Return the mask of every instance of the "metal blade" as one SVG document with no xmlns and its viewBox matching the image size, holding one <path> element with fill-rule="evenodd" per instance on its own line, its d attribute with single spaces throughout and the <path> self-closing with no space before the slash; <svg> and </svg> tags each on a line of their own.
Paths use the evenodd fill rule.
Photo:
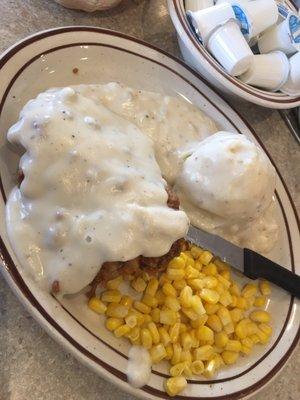
<svg viewBox="0 0 300 400">
<path fill-rule="evenodd" d="M 228 263 L 233 267 L 239 270 L 243 273 L 244 271 L 244 249 L 241 248 L 224 239 L 217 235 L 211 234 L 200 229 L 194 227 L 190 225 L 187 235 L 187 239 L 193 243 L 209 250 L 217 256 L 218 256 L 223 260 Z"/>
</svg>

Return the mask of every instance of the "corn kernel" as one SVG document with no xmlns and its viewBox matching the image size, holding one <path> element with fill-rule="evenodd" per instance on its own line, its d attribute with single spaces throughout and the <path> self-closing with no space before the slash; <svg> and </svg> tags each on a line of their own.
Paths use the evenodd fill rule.
<svg viewBox="0 0 300 400">
<path fill-rule="evenodd" d="M 107 290 L 103 292 L 101 296 L 102 301 L 112 303 L 119 303 L 121 299 L 121 293 L 118 291 L 120 290 Z"/>
<path fill-rule="evenodd" d="M 201 271 L 205 274 L 210 276 L 215 275 L 217 275 L 217 268 L 215 264 L 210 262 L 208 265 L 204 265 Z"/>
<path fill-rule="evenodd" d="M 257 287 L 255 285 L 250 283 L 251 284 L 246 284 L 242 290 L 242 296 L 247 299 L 256 295 L 257 291 Z"/>
<path fill-rule="evenodd" d="M 137 278 L 131 281 L 131 285 L 134 290 L 139 293 L 143 293 L 146 288 L 147 284 L 144 279 L 140 278 L 142 277 L 137 277 Z"/>
<path fill-rule="evenodd" d="M 247 338 L 241 340 L 241 343 L 242 345 L 247 347 L 251 349 L 253 346 L 253 340 L 252 342 L 251 338 L 247 337 Z"/>
<path fill-rule="evenodd" d="M 106 315 L 109 317 L 121 318 L 125 318 L 128 313 L 128 308 L 122 305 L 115 303 L 111 303 L 107 306 Z"/>
<path fill-rule="evenodd" d="M 184 278 L 185 274 L 185 270 L 183 269 L 168 268 L 167 271 L 167 277 L 171 280 L 180 280 Z"/>
<path fill-rule="evenodd" d="M 174 343 L 173 346 L 173 355 L 171 360 L 171 364 L 174 365 L 179 363 L 181 359 L 181 355 L 182 349 L 179 343 Z"/>
<path fill-rule="evenodd" d="M 258 329 L 257 333 L 256 334 L 259 338 L 259 343 L 264 344 L 266 344 L 269 340 L 270 336 L 263 331 L 264 330 Z"/>
<path fill-rule="evenodd" d="M 199 277 L 199 271 L 190 265 L 188 265 L 185 270 L 185 277 L 187 280 L 191 279 L 195 279 Z"/>
<path fill-rule="evenodd" d="M 120 274 L 119 276 L 113 279 L 108 281 L 106 284 L 106 288 L 112 290 L 114 290 L 118 289 L 123 280 L 122 274 L 121 276 Z"/>
<path fill-rule="evenodd" d="M 158 306 L 158 300 L 154 297 L 150 295 L 147 293 L 145 293 L 142 299 L 142 303 L 146 304 L 148 307 L 155 308 Z"/>
<path fill-rule="evenodd" d="M 174 281 L 173 284 L 174 289 L 178 290 L 180 292 L 183 288 L 187 286 L 187 281 L 186 283 L 185 279 L 179 279 L 181 280 Z M 176 294 L 177 296 L 177 293 Z"/>
<path fill-rule="evenodd" d="M 167 296 L 165 300 L 165 305 L 170 309 L 174 311 L 179 311 L 181 307 L 179 301 L 178 302 L 177 298 L 171 296 Z"/>
<path fill-rule="evenodd" d="M 140 338 L 142 346 L 149 350 L 152 346 L 153 341 L 152 340 L 152 336 L 148 328 L 142 328 L 140 332 Z"/>
<path fill-rule="evenodd" d="M 241 320 L 242 316 L 243 316 L 243 312 L 242 310 L 238 308 L 235 308 L 229 311 L 230 315 L 231 318 L 234 323 L 235 323 Z"/>
<path fill-rule="evenodd" d="M 137 321 L 137 325 L 140 326 L 145 322 L 145 318 L 144 318 L 145 316 L 141 313 L 138 311 L 134 309 L 132 309 L 128 312 L 127 316 L 133 316 L 135 317 Z"/>
<path fill-rule="evenodd" d="M 205 288 L 200 291 L 200 297 L 208 303 L 212 304 L 216 304 L 219 301 L 220 297 L 220 295 L 214 290 Z"/>
<path fill-rule="evenodd" d="M 128 308 L 128 309 L 131 308 L 132 304 L 133 304 L 133 300 L 130 296 L 126 295 L 124 295 L 124 297 L 123 295 L 119 304 L 124 306 Z"/>
<path fill-rule="evenodd" d="M 133 314 L 128 314 L 125 318 L 126 326 L 127 324 L 130 328 L 134 328 L 137 324 L 137 316 Z"/>
<path fill-rule="evenodd" d="M 169 268 L 180 269 L 184 269 L 186 261 L 181 257 L 175 257 L 169 262 L 168 267 Z"/>
<path fill-rule="evenodd" d="M 215 342 L 216 346 L 221 348 L 225 347 L 228 342 L 229 339 L 227 334 L 225 333 L 227 332 L 221 331 L 223 332 L 216 333 L 215 336 Z"/>
<path fill-rule="evenodd" d="M 211 289 L 215 288 L 218 284 L 218 280 L 213 276 L 205 276 L 202 281 L 204 286 L 205 287 Z"/>
<path fill-rule="evenodd" d="M 257 311 L 252 311 L 250 314 L 250 319 L 256 322 L 264 323 L 268 323 L 270 320 L 270 315 L 268 312 L 261 310 Z"/>
<path fill-rule="evenodd" d="M 203 373 L 204 369 L 204 363 L 200 360 L 196 360 L 192 362 L 191 366 L 191 370 L 194 375 L 201 375 Z"/>
<path fill-rule="evenodd" d="M 164 304 L 165 296 L 165 295 L 162 290 L 163 289 L 158 289 L 157 294 L 156 292 L 155 298 L 157 299 L 158 303 L 158 305 L 160 305 Z"/>
<path fill-rule="evenodd" d="M 195 260 L 194 268 L 198 270 L 199 271 L 201 271 L 203 267 L 202 263 L 201 262 L 197 260 L 196 262 Z M 201 276 L 202 275 L 198 276 L 201 277 Z"/>
<path fill-rule="evenodd" d="M 189 255 L 186 260 L 185 269 L 187 269 L 189 267 L 194 267 L 195 263 L 195 261 L 193 257 L 191 256 L 193 255 Z"/>
<path fill-rule="evenodd" d="M 219 274 L 218 273 L 217 278 L 219 282 L 220 283 L 227 289 L 229 289 L 230 285 L 231 287 L 231 282 L 221 275 Z"/>
<path fill-rule="evenodd" d="M 224 327 L 224 331 L 225 331 L 227 335 L 229 335 L 233 333 L 234 333 L 235 329 L 234 324 L 231 322 L 227 324 Z"/>
<path fill-rule="evenodd" d="M 229 289 L 229 290 L 231 294 L 237 296 L 235 297 L 240 297 L 241 295 L 241 291 L 238 285 L 236 284 L 238 283 L 232 283 Z"/>
<path fill-rule="evenodd" d="M 172 343 L 176 343 L 178 340 L 180 332 L 180 322 L 176 322 L 173 326 L 171 326 L 169 330 L 169 334 L 171 342 Z"/>
<path fill-rule="evenodd" d="M 204 371 L 203 372 L 203 376 L 205 376 L 207 378 L 211 378 L 215 375 L 217 368 L 217 363 L 215 359 L 213 359 L 211 360 L 206 362 Z"/>
<path fill-rule="evenodd" d="M 107 308 L 107 307 L 101 300 L 96 297 L 92 297 L 89 301 L 88 304 L 89 308 L 95 312 L 99 314 L 103 314 L 106 312 Z"/>
<path fill-rule="evenodd" d="M 162 273 L 160 277 L 159 278 L 159 285 L 161 285 L 161 287 L 164 283 L 169 282 L 169 279 L 166 273 Z"/>
<path fill-rule="evenodd" d="M 118 338 L 124 336 L 129 333 L 131 329 L 128 325 L 125 324 L 120 326 L 114 330 L 114 335 Z"/>
<path fill-rule="evenodd" d="M 236 362 L 239 356 L 239 353 L 237 352 L 229 351 L 225 350 L 221 355 L 225 364 L 228 365 L 230 365 Z"/>
<path fill-rule="evenodd" d="M 159 308 L 155 308 L 151 310 L 150 315 L 152 319 L 153 322 L 157 324 L 160 322 L 160 310 Z"/>
<path fill-rule="evenodd" d="M 212 359 L 215 360 L 216 364 L 216 368 L 218 369 L 219 368 L 223 365 L 224 365 L 224 363 L 223 359 L 220 354 L 216 354 L 214 354 Z M 223 351 L 219 352 L 221 353 Z"/>
<path fill-rule="evenodd" d="M 248 327 L 250 320 L 248 319 L 243 319 L 239 321 L 235 327 L 235 332 L 236 336 L 240 339 L 243 339 L 247 337 L 248 335 Z"/>
<path fill-rule="evenodd" d="M 240 341 L 236 340 L 229 340 L 226 345 L 225 348 L 225 350 L 229 351 L 240 352 L 242 346 Z"/>
<path fill-rule="evenodd" d="M 168 395 L 172 397 L 176 395 L 182 391 L 187 385 L 187 383 L 186 378 L 182 376 L 177 376 L 179 377 L 172 377 L 166 380 L 164 385 L 165 387 L 165 389 Z"/>
<path fill-rule="evenodd" d="M 187 308 L 191 307 L 192 302 L 192 298 L 193 294 L 192 289 L 188 286 L 187 286 L 181 290 L 179 298 L 180 302 L 183 307 Z"/>
<path fill-rule="evenodd" d="M 180 334 L 186 332 L 187 331 L 187 327 L 185 323 L 180 323 L 180 331 L 179 329 Z"/>
<path fill-rule="evenodd" d="M 206 341 L 214 341 L 214 334 L 212 330 L 208 327 L 206 326 L 202 326 L 198 328 L 197 332 L 199 340 Z"/>
<path fill-rule="evenodd" d="M 132 344 L 139 345 L 140 345 L 140 329 L 137 327 L 135 327 L 126 335 L 129 340 L 130 340 Z"/>
<path fill-rule="evenodd" d="M 225 326 L 230 323 L 232 322 L 231 316 L 229 311 L 226 307 L 222 306 L 218 309 L 217 314 L 219 318 L 222 323 L 224 327 Z"/>
<path fill-rule="evenodd" d="M 180 359 L 181 362 L 187 362 L 189 366 L 190 363 L 191 365 L 192 360 L 192 356 L 190 351 L 188 350 L 186 350 L 182 349 Z"/>
<path fill-rule="evenodd" d="M 223 291 L 220 295 L 219 301 L 222 305 L 226 307 L 228 306 L 230 306 L 228 305 L 232 303 L 232 298 L 231 294 L 227 291 Z"/>
<path fill-rule="evenodd" d="M 204 286 L 203 280 L 196 278 L 198 279 L 189 279 L 188 278 L 187 283 L 192 289 L 197 290 L 201 290 Z"/>
<path fill-rule="evenodd" d="M 158 329 L 160 340 L 165 347 L 171 342 L 171 339 L 169 334 L 167 330 L 163 327 L 159 327 Z"/>
<path fill-rule="evenodd" d="M 181 335 L 181 344 L 183 349 L 185 350 L 189 350 L 191 349 L 193 340 L 191 334 L 187 332 L 183 332 Z"/>
<path fill-rule="evenodd" d="M 173 356 L 173 347 L 171 343 L 169 343 L 169 344 L 165 346 L 166 351 L 167 355 L 166 358 L 167 360 L 171 360 Z"/>
<path fill-rule="evenodd" d="M 202 315 L 206 313 L 206 311 L 199 296 L 195 295 L 193 295 L 191 301 L 191 309 L 198 315 Z"/>
<path fill-rule="evenodd" d="M 154 297 L 155 296 L 158 289 L 159 283 L 158 279 L 154 278 L 151 278 L 148 283 L 147 286 L 146 291 L 145 289 L 145 294 L 147 294 Z"/>
<path fill-rule="evenodd" d="M 237 296 L 233 295 L 231 295 L 232 300 L 229 306 L 232 308 L 236 307 L 237 301 Z"/>
<path fill-rule="evenodd" d="M 210 315 L 215 314 L 218 310 L 220 306 L 218 305 L 220 304 L 213 304 L 205 303 L 204 306 L 205 309 L 207 314 Z"/>
<path fill-rule="evenodd" d="M 145 325 L 145 327 L 151 322 L 153 322 L 150 315 L 149 314 L 145 314 L 143 315 L 144 321 L 143 325 Z"/>
<path fill-rule="evenodd" d="M 262 294 L 263 295 L 267 296 L 271 294 L 271 289 L 270 285 L 268 281 L 263 280 L 259 282 L 259 288 Z"/>
<path fill-rule="evenodd" d="M 167 353 L 165 347 L 163 346 L 164 345 L 160 343 L 158 344 L 157 344 L 150 349 L 150 356 L 153 364 L 159 363 L 161 361 L 167 356 Z"/>
<path fill-rule="evenodd" d="M 188 319 L 192 321 L 196 321 L 198 319 L 199 315 L 199 314 L 196 313 L 193 309 L 189 308 L 182 308 L 181 310 Z"/>
<path fill-rule="evenodd" d="M 124 320 L 121 318 L 110 317 L 109 319 L 108 317 L 105 323 L 106 328 L 110 331 L 113 331 L 119 327 L 124 324 Z"/>
<path fill-rule="evenodd" d="M 160 337 L 156 324 L 153 322 L 149 322 L 147 326 L 150 332 L 152 337 L 152 341 L 155 345 L 159 343 L 160 341 Z"/>
<path fill-rule="evenodd" d="M 207 320 L 206 325 L 210 328 L 215 332 L 221 332 L 222 330 L 222 324 L 220 318 L 216 315 L 210 315 Z"/>
<path fill-rule="evenodd" d="M 196 360 L 200 360 L 204 361 L 205 360 L 209 360 L 214 353 L 214 350 L 212 346 L 210 345 L 204 345 L 199 347 L 194 350 L 194 357 Z"/>
<path fill-rule="evenodd" d="M 142 302 L 138 301 L 134 301 L 133 306 L 134 304 L 134 308 L 144 314 L 149 314 L 151 310 L 151 308 L 147 305 Z"/>
<path fill-rule="evenodd" d="M 180 363 L 173 365 L 170 369 L 170 375 L 176 377 L 174 376 L 179 376 L 183 374 L 186 364 L 186 362 L 180 362 Z"/>
<path fill-rule="evenodd" d="M 209 264 L 213 257 L 213 255 L 208 251 L 203 251 L 201 255 L 199 257 L 199 261 L 205 266 Z"/>
<path fill-rule="evenodd" d="M 204 314 L 200 316 L 195 320 L 192 320 L 190 323 L 193 328 L 199 328 L 201 326 L 205 324 L 208 318 L 209 317 L 205 314 Z"/>
<path fill-rule="evenodd" d="M 176 289 L 173 287 L 171 283 L 167 282 L 163 284 L 162 289 L 163 293 L 165 296 L 169 296 L 176 297 L 177 295 Z M 165 299 L 164 300 L 165 302 Z"/>
<path fill-rule="evenodd" d="M 247 325 L 247 335 L 249 336 L 254 334 L 257 333 L 258 328 L 256 324 L 257 323 L 255 323 L 251 321 L 249 321 L 249 323 Z"/>
<path fill-rule="evenodd" d="M 265 333 L 266 335 L 271 336 L 272 332 L 272 327 L 271 327 L 268 325 L 264 323 L 260 323 L 262 324 L 259 324 L 259 329 Z"/>
<path fill-rule="evenodd" d="M 256 307 L 264 307 L 266 304 L 267 298 L 264 296 L 257 296 L 254 301 L 253 305 Z"/>
<path fill-rule="evenodd" d="M 161 310 L 160 315 L 160 323 L 162 324 L 169 325 L 173 325 L 176 323 L 177 319 L 177 315 L 175 311 L 167 309 L 168 310 Z"/>
<path fill-rule="evenodd" d="M 220 295 L 224 292 L 225 288 L 224 288 L 223 284 L 221 284 L 218 280 L 218 283 L 216 287 L 213 289 Z"/>
<path fill-rule="evenodd" d="M 191 253 L 194 259 L 198 259 L 201 255 L 203 252 L 204 251 L 200 248 L 196 246 L 192 246 L 190 252 L 191 250 Z"/>
<path fill-rule="evenodd" d="M 253 343 L 254 344 L 260 343 L 259 342 L 260 340 L 257 334 L 254 334 L 250 336 L 249 337 Z"/>
<path fill-rule="evenodd" d="M 247 302 L 245 298 L 241 297 L 237 297 L 236 307 L 242 309 L 246 309 L 247 307 Z"/>
</svg>

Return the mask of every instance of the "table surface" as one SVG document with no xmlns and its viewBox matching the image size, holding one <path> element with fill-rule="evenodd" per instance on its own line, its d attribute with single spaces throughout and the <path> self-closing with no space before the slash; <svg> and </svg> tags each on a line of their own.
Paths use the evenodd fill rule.
<svg viewBox="0 0 300 400">
<path fill-rule="evenodd" d="M 13 400 L 94 400 L 98 399 L 115 400 L 126 400 L 134 398 L 99 377 L 82 365 L 52 340 L 24 309 L 0 275 L 0 363 L 0 400 Z M 165 0 L 124 0 L 120 6 L 110 11 L 89 14 L 65 9 L 50 0 L 0 0 L 0 52 L 19 40 L 37 31 L 58 26 L 75 25 L 91 25 L 118 30 L 143 39 L 175 55 L 180 56 L 173 26 L 170 20 Z M 249 103 L 239 104 L 235 101 L 235 106 L 253 126 L 278 166 L 287 184 L 299 213 L 300 207 L 300 152 L 297 144 L 278 112 L 274 110 L 264 109 Z M 255 400 L 298 400 L 300 396 L 300 346 L 279 375 L 271 385 L 255 396 Z"/>
</svg>

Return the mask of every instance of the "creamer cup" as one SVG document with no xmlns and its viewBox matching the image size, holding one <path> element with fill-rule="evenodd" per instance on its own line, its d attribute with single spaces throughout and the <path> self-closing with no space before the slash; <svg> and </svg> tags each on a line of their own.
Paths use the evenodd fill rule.
<svg viewBox="0 0 300 400">
<path fill-rule="evenodd" d="M 297 52 L 296 54 L 292 56 L 289 60 L 290 66 L 290 71 L 287 82 L 279 89 L 284 93 L 293 96 L 299 96 L 300 94 L 300 52 Z"/>
<path fill-rule="evenodd" d="M 208 39 L 212 32 L 219 26 L 225 23 L 230 19 L 234 19 L 235 17 L 232 7 L 229 3 L 225 3 L 218 5 L 194 12 L 189 11 L 187 14 L 189 20 L 197 36 L 204 45 L 206 45 Z"/>
<path fill-rule="evenodd" d="M 253 54 L 247 42 L 241 32 L 238 23 L 234 20 L 230 20 L 214 31 L 208 39 L 207 48 L 210 52 L 231 76 L 235 76 L 239 75 L 246 71 L 250 67 Z"/>
<path fill-rule="evenodd" d="M 214 1 L 212 0 L 185 0 L 185 10 L 188 11 L 192 11 L 192 12 L 201 10 L 207 8 L 211 7 L 214 5 Z"/>
<path fill-rule="evenodd" d="M 283 51 L 286 55 L 291 55 L 295 53 L 300 50 L 300 19 L 297 15 L 293 13 L 289 13 L 286 19 L 278 25 L 276 25 L 266 32 L 261 36 L 258 42 L 258 46 L 260 53 L 267 53 L 271 51 L 278 50 Z"/>
<path fill-rule="evenodd" d="M 287 57 L 284 53 L 279 51 L 276 51 L 268 54 L 264 54 L 254 55 L 252 63 L 250 68 L 243 74 L 239 77 L 244 83 L 261 88 L 273 91 L 277 91 L 287 80 L 289 73 L 290 66 L 289 61 Z"/>
<path fill-rule="evenodd" d="M 237 1 L 233 2 L 232 6 L 234 10 L 236 18 L 240 23 L 242 32 L 248 40 L 258 35 L 265 30 L 276 23 L 278 18 L 278 9 L 275 0 L 255 0 L 247 2 L 241 2 Z"/>
</svg>

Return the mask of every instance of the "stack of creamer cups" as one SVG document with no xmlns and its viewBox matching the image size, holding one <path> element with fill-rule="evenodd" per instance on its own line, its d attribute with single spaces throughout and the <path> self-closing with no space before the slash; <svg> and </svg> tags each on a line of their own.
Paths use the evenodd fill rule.
<svg viewBox="0 0 300 400">
<path fill-rule="evenodd" d="M 244 83 L 270 91 L 279 91 L 292 96 L 300 96 L 300 17 L 288 9 L 281 3 L 277 4 L 274 0 L 216 0 L 215 4 L 213 0 L 185 0 L 187 16 L 197 37 L 205 47 L 223 67 L 229 75 L 238 77 Z"/>
</svg>

